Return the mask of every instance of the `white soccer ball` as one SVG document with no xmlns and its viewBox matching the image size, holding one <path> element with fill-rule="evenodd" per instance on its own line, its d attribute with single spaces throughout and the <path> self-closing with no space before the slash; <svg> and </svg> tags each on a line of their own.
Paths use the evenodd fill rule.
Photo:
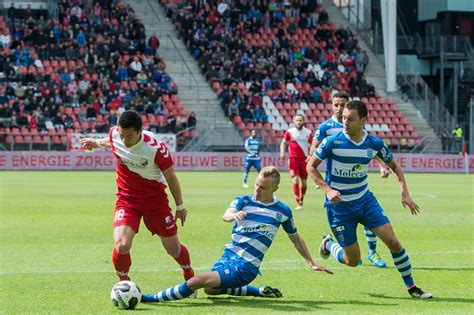
<svg viewBox="0 0 474 315">
<path fill-rule="evenodd" d="M 140 289 L 134 282 L 130 281 L 120 281 L 112 287 L 111 296 L 111 300 L 113 305 L 121 309 L 127 310 L 131 310 L 135 309 L 140 302 L 141 298 L 141 293 Z"/>
</svg>

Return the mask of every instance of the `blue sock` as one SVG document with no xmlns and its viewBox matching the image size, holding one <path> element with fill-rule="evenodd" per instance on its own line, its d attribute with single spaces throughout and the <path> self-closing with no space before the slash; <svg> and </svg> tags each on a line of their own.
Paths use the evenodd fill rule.
<svg viewBox="0 0 474 315">
<path fill-rule="evenodd" d="M 343 256 L 344 252 L 341 246 L 337 243 L 333 241 L 328 241 L 326 244 L 327 249 L 331 252 L 334 258 L 339 262 L 343 264 L 344 264 Z"/>
<path fill-rule="evenodd" d="M 401 252 L 397 253 L 391 253 L 395 266 L 400 273 L 404 282 L 405 286 L 409 289 L 414 286 L 414 281 L 412 275 L 411 263 L 408 255 L 405 249 L 403 248 Z"/>
<path fill-rule="evenodd" d="M 377 242 L 376 235 L 369 229 L 364 226 L 364 232 L 367 242 L 368 246 L 368 250 L 369 254 L 370 255 L 374 254 L 376 251 Z"/>
<path fill-rule="evenodd" d="M 248 175 L 248 171 L 245 171 L 244 174 L 243 181 L 245 185 L 247 182 Z"/>
<path fill-rule="evenodd" d="M 175 286 L 163 291 L 161 291 L 156 294 L 146 294 L 142 295 L 141 302 L 161 302 L 184 299 L 188 297 L 195 292 L 188 287 L 186 281 L 180 285 Z"/>
<path fill-rule="evenodd" d="M 225 294 L 237 296 L 261 296 L 259 287 L 249 285 L 247 286 L 240 287 L 236 288 L 233 288 L 221 289 L 221 294 Z"/>
</svg>

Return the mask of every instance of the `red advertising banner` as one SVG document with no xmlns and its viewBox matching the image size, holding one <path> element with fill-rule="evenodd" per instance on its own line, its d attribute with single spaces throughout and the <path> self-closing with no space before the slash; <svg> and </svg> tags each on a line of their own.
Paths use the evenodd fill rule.
<svg viewBox="0 0 474 315">
<path fill-rule="evenodd" d="M 0 170 L 113 170 L 115 166 L 114 159 L 111 152 L 74 152 L 52 151 L 0 151 Z M 474 156 L 423 154 L 399 154 L 394 156 L 397 161 L 406 172 L 438 172 L 461 173 L 467 170 L 474 173 Z M 176 170 L 206 170 L 227 171 L 242 170 L 245 162 L 244 153 L 206 152 L 174 152 L 173 157 Z M 261 158 L 261 166 L 274 165 L 281 170 L 287 170 L 287 163 L 278 159 L 278 153 L 262 153 Z M 369 169 L 376 170 L 376 165 L 372 163 Z"/>
</svg>

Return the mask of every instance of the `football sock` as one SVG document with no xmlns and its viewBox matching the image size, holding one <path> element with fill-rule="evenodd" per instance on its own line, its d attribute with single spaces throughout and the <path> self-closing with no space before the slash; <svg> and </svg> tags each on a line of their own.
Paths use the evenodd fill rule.
<svg viewBox="0 0 474 315">
<path fill-rule="evenodd" d="M 341 246 L 337 243 L 333 241 L 328 241 L 326 244 L 326 249 L 330 251 L 335 259 L 339 262 L 343 264 L 345 264 L 343 258 L 344 252 Z"/>
<path fill-rule="evenodd" d="M 143 294 L 142 297 L 141 302 L 161 302 L 184 299 L 188 297 L 195 292 L 189 288 L 186 282 L 183 283 L 159 292 L 156 294 Z"/>
<path fill-rule="evenodd" d="M 302 204 L 304 197 L 304 196 L 307 190 L 307 186 L 306 184 L 302 184 L 301 187 L 300 197 L 300 201 Z"/>
<path fill-rule="evenodd" d="M 186 280 L 187 280 L 193 277 L 194 275 L 193 269 L 191 268 L 191 264 L 189 252 L 187 248 L 182 244 L 181 245 L 180 255 L 177 257 L 173 257 L 183 270 L 183 275 L 185 279 Z"/>
<path fill-rule="evenodd" d="M 128 273 L 130 269 L 131 263 L 131 258 L 130 253 L 124 254 L 120 254 L 114 247 L 112 258 L 112 262 L 116 271 L 117 276 L 119 277 L 120 281 L 127 280 L 129 280 Z"/>
<path fill-rule="evenodd" d="M 225 294 L 237 296 L 261 296 L 261 292 L 263 288 L 256 287 L 254 286 L 248 285 L 243 287 L 233 288 L 221 289 L 220 295 L 221 294 Z"/>
<path fill-rule="evenodd" d="M 412 275 L 411 263 L 408 255 L 405 249 L 403 248 L 401 252 L 397 253 L 391 253 L 395 266 L 400 273 L 403 279 L 405 285 L 407 289 L 414 287 L 414 281 Z"/>
<path fill-rule="evenodd" d="M 293 183 L 293 191 L 296 202 L 299 204 L 300 200 L 300 193 L 299 184 L 297 183 Z"/>
<path fill-rule="evenodd" d="M 243 183 L 245 183 L 246 185 L 248 176 L 248 171 L 246 171 L 244 172 Z"/>
<path fill-rule="evenodd" d="M 369 229 L 364 226 L 364 233 L 367 241 L 368 247 L 368 251 L 370 256 L 376 252 L 376 248 L 377 242 L 376 235 Z"/>
</svg>

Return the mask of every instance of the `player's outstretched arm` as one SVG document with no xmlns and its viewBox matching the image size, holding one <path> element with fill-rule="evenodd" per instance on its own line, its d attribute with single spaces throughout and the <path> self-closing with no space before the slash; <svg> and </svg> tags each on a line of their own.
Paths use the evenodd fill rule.
<svg viewBox="0 0 474 315">
<path fill-rule="evenodd" d="M 223 216 L 223 221 L 228 222 L 240 221 L 244 219 L 246 215 L 246 213 L 242 211 L 238 211 L 237 209 L 233 208 L 228 208 L 225 212 Z"/>
<path fill-rule="evenodd" d="M 93 149 L 103 147 L 111 148 L 110 140 L 109 138 L 93 139 L 95 138 L 82 138 L 81 141 L 81 148 L 84 149 Z"/>
<path fill-rule="evenodd" d="M 390 168 L 386 166 L 386 165 L 379 156 L 375 156 L 374 160 L 375 160 L 379 167 L 380 175 L 383 178 L 387 178 L 390 174 Z"/>
<path fill-rule="evenodd" d="M 328 199 L 331 203 L 335 204 L 341 201 L 341 197 L 340 192 L 331 188 L 324 180 L 317 168 L 323 162 L 313 154 L 307 164 L 307 171 L 310 176 L 316 185 L 318 185 L 325 193 Z"/>
<path fill-rule="evenodd" d="M 333 272 L 325 267 L 320 265 L 316 264 L 313 259 L 306 244 L 301 236 L 297 233 L 295 234 L 288 234 L 289 237 L 292 242 L 297 250 L 300 254 L 306 261 L 311 269 L 315 270 L 316 271 L 322 271 L 331 274 L 333 274 Z"/>
<path fill-rule="evenodd" d="M 396 179 L 399 184 L 401 192 L 401 202 L 403 206 L 404 207 L 408 206 L 412 214 L 415 215 L 419 213 L 420 209 L 418 205 L 411 199 L 407 186 L 403 171 L 399 165 L 393 160 L 388 163 L 388 166 L 391 168 L 395 175 Z"/>
<path fill-rule="evenodd" d="M 184 205 L 182 194 L 179 181 L 173 166 L 171 166 L 162 172 L 165 178 L 176 205 L 176 212 L 175 216 L 181 221 L 183 227 L 186 220 L 187 214 L 187 210 Z"/>
</svg>

